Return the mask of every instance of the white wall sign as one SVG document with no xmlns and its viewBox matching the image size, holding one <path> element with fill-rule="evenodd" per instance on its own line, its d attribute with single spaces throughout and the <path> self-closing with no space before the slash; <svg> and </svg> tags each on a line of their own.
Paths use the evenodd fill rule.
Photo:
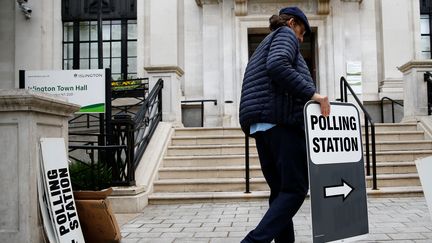
<svg viewBox="0 0 432 243">
<path fill-rule="evenodd" d="M 41 171 L 43 172 L 42 181 L 44 185 L 44 193 L 46 197 L 46 202 L 41 204 L 41 210 L 47 212 L 43 208 L 48 208 L 48 213 L 42 213 L 44 223 L 51 222 L 50 226 L 45 226 L 46 229 L 53 229 L 55 237 L 57 242 L 79 243 L 83 243 L 84 241 L 73 195 L 71 182 L 69 174 L 64 138 L 41 138 L 41 150 L 42 156 Z M 52 232 L 47 231 L 48 237 Z M 49 213 L 49 219 L 45 218 Z"/>
<path fill-rule="evenodd" d="M 306 127 L 308 130 L 308 140 L 309 144 L 308 151 L 312 162 L 316 164 L 327 164 L 359 162 L 362 158 L 362 150 L 359 115 L 357 109 L 351 105 L 332 105 L 330 116 L 324 117 L 321 115 L 320 106 L 316 104 L 307 105 L 305 114 L 308 115 Z"/>
<path fill-rule="evenodd" d="M 94 70 L 70 70 L 48 71 L 25 71 L 25 89 L 59 95 L 68 98 L 69 102 L 82 106 L 78 113 L 105 113 L 105 70 L 101 69 L 96 69 Z"/>
<path fill-rule="evenodd" d="M 362 94 L 362 66 L 361 62 L 357 61 L 348 61 L 346 64 L 346 79 L 349 84 L 355 93 L 356 94 Z"/>
</svg>

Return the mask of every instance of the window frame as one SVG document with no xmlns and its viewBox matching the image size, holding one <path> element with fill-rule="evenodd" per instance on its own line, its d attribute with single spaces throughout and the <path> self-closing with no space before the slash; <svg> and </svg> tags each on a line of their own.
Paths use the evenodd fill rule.
<svg viewBox="0 0 432 243">
<path fill-rule="evenodd" d="M 103 64 L 104 68 L 111 68 L 113 80 L 133 78 L 137 78 L 137 35 L 136 0 L 103 0 L 103 8 L 102 14 L 103 18 L 102 25 Z M 86 1 L 86 8 L 80 9 L 80 0 L 62 0 L 62 7 L 63 33 L 62 42 L 63 46 L 62 51 L 62 69 L 90 69 L 95 68 L 95 61 L 99 59 L 98 54 L 94 49 L 98 42 L 97 34 L 95 36 L 92 28 L 96 27 L 96 34 L 97 32 L 97 20 L 94 15 L 95 9 L 88 9 L 94 5 L 92 1 Z M 113 46 L 119 44 L 119 55 L 113 56 Z M 89 37 L 82 40 L 83 30 L 87 32 L 87 28 L 89 32 L 84 35 Z M 115 37 L 112 35 L 119 32 L 112 31 L 115 27 L 120 33 Z M 130 46 L 133 42 L 135 47 L 132 51 Z M 129 33 L 130 28 L 135 30 L 133 34 Z M 106 38 L 106 31 L 109 30 L 109 38 Z M 114 64 L 120 61 L 120 66 Z M 109 49 L 109 54 L 105 49 Z"/>
</svg>

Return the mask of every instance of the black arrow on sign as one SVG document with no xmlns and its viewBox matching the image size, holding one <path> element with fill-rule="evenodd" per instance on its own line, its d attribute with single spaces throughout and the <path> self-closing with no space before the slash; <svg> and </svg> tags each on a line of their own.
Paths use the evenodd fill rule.
<svg viewBox="0 0 432 243">
<path fill-rule="evenodd" d="M 353 187 L 347 183 L 344 179 L 341 179 L 341 181 L 342 185 L 330 186 L 324 187 L 324 198 L 336 197 L 341 196 L 343 197 L 343 202 L 349 196 L 354 189 L 354 187 Z"/>
</svg>

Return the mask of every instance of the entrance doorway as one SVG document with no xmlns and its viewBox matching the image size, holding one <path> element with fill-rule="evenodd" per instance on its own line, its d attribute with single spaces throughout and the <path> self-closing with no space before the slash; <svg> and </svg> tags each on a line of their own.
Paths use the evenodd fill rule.
<svg viewBox="0 0 432 243">
<path fill-rule="evenodd" d="M 316 29 L 313 28 L 310 35 L 304 37 L 304 40 L 300 47 L 300 51 L 305 60 L 310 72 L 313 79 L 318 88 L 317 79 L 317 67 L 316 69 L 317 64 L 316 59 L 317 61 L 316 48 Z M 248 53 L 250 58 L 258 46 L 261 42 L 271 31 L 267 28 L 249 28 L 248 31 Z"/>
</svg>

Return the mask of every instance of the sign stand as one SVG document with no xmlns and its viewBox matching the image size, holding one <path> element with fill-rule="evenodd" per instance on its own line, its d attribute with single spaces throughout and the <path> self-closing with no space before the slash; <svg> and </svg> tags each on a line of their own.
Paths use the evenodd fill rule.
<svg viewBox="0 0 432 243">
<path fill-rule="evenodd" d="M 358 110 L 353 104 L 331 102 L 331 114 L 327 117 L 322 117 L 319 103 L 311 101 L 305 105 L 305 125 L 308 160 L 311 202 L 313 241 L 315 243 L 333 241 L 352 237 L 368 233 L 368 216 L 362 142 L 361 127 Z"/>
</svg>

